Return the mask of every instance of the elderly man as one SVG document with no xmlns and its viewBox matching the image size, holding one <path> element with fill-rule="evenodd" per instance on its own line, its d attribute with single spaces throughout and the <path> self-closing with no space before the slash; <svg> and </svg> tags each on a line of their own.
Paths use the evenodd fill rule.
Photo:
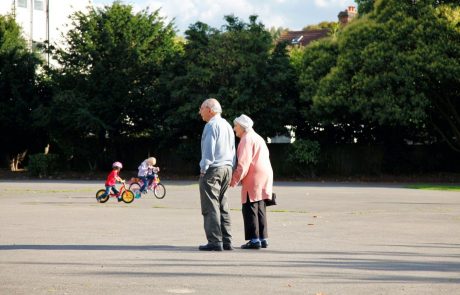
<svg viewBox="0 0 460 295">
<path fill-rule="evenodd" d="M 198 247 L 202 251 L 213 251 L 232 250 L 231 222 L 229 212 L 229 208 L 226 193 L 228 187 L 232 176 L 232 168 L 236 162 L 235 145 L 235 140 L 232 128 L 228 122 L 221 117 L 222 109 L 218 101 L 212 97 L 204 101 L 201 106 L 199 112 L 202 118 L 206 123 L 203 131 L 201 143 L 200 179 L 199 183 L 202 214 L 204 218 L 204 227 L 208 243 Z"/>
</svg>

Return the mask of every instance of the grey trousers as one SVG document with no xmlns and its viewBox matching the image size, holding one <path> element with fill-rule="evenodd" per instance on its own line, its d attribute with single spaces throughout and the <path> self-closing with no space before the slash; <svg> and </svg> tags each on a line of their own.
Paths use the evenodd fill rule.
<svg viewBox="0 0 460 295">
<path fill-rule="evenodd" d="M 210 244 L 216 245 L 221 244 L 231 244 L 232 239 L 231 232 L 231 223 L 229 211 L 229 207 L 226 192 L 229 186 L 232 174 L 232 166 L 223 166 L 221 167 L 209 167 L 205 175 L 201 177 L 199 182 L 201 205 L 202 214 L 204 219 L 204 228 L 209 245 Z"/>
</svg>

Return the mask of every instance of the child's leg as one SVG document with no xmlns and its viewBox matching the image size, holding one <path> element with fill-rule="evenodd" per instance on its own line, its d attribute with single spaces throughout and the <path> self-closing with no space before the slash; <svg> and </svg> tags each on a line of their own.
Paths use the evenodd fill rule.
<svg viewBox="0 0 460 295">
<path fill-rule="evenodd" d="M 113 186 L 111 188 L 113 192 L 113 193 L 117 194 L 120 192 L 115 188 L 117 187 Z"/>
<path fill-rule="evenodd" d="M 151 174 L 147 176 L 148 178 L 148 184 L 150 185 L 152 182 L 155 176 L 154 174 Z"/>
<path fill-rule="evenodd" d="M 148 182 L 148 178 L 146 177 L 140 177 L 141 181 L 142 179 L 143 184 L 141 188 L 140 189 L 141 193 L 142 192 L 146 189 Z"/>
<path fill-rule="evenodd" d="M 108 195 L 109 195 L 111 187 L 112 186 L 106 186 L 106 189 L 104 193 L 97 198 L 100 199 L 104 198 Z"/>
</svg>

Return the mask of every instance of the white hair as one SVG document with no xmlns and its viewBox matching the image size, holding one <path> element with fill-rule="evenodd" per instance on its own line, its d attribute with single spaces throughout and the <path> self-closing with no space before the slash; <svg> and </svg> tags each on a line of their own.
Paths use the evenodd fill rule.
<svg viewBox="0 0 460 295">
<path fill-rule="evenodd" d="M 216 100 L 218 99 L 212 98 L 207 98 L 203 103 L 203 105 L 210 108 L 212 112 L 217 113 L 222 113 L 222 109 L 220 103 Z"/>
<path fill-rule="evenodd" d="M 254 123 L 252 119 L 248 116 L 244 114 L 242 114 L 242 115 L 234 119 L 234 124 L 237 124 L 241 126 L 245 131 L 249 131 L 251 130 Z"/>
</svg>

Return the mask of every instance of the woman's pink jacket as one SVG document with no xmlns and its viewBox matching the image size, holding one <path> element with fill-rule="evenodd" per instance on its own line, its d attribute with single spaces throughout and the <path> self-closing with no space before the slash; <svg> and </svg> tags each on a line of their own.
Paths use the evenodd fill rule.
<svg viewBox="0 0 460 295">
<path fill-rule="evenodd" d="M 273 172 L 269 157 L 269 150 L 263 138 L 251 129 L 242 135 L 237 151 L 238 164 L 234 171 L 230 185 L 235 186 L 240 182 L 242 183 L 241 198 L 242 204 L 246 203 L 248 193 L 251 202 L 258 201 L 265 199 L 271 199 L 273 182 Z"/>
</svg>

